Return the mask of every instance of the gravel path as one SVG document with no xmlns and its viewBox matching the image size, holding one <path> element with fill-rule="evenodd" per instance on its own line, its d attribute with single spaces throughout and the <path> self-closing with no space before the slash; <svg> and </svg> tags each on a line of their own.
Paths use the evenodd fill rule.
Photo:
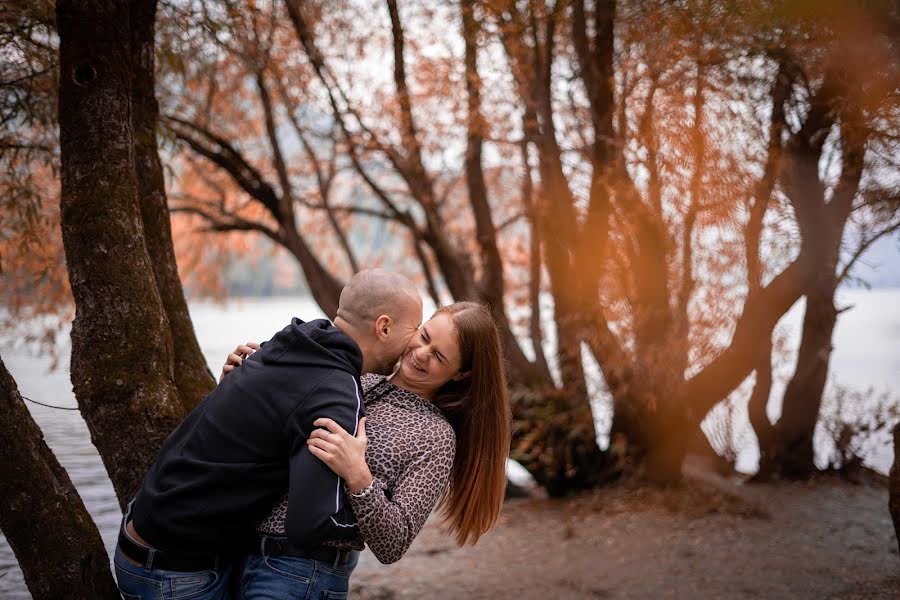
<svg viewBox="0 0 900 600">
<path fill-rule="evenodd" d="M 507 501 L 498 526 L 473 547 L 457 548 L 432 517 L 401 562 L 388 566 L 380 565 L 368 551 L 363 554 L 352 581 L 351 597 L 363 600 L 427 598 L 508 598 L 519 600 L 554 598 L 826 599 L 900 598 L 900 556 L 887 508 L 888 490 L 879 484 L 855 485 L 829 477 L 807 484 L 738 485 L 716 476 L 695 473 L 680 487 L 664 491 L 624 485 L 564 500 L 518 499 Z"/>
</svg>

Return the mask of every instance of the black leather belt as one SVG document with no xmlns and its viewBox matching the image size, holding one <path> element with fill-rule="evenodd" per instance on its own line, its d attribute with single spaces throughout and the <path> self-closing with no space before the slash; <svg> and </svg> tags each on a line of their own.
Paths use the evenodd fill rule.
<svg viewBox="0 0 900 600">
<path fill-rule="evenodd" d="M 351 550 L 337 548 L 325 546 L 319 546 L 311 548 L 298 547 L 283 538 L 274 538 L 261 535 L 259 548 L 264 556 L 288 556 L 320 561 L 340 566 L 346 565 L 349 559 Z"/>
<path fill-rule="evenodd" d="M 185 572 L 191 572 L 218 568 L 220 564 L 219 557 L 215 555 L 183 555 L 147 548 L 135 542 L 120 528 L 118 539 L 120 550 L 128 558 L 144 566 L 149 565 L 153 568 Z M 152 550 L 154 554 L 151 562 L 149 557 Z"/>
</svg>

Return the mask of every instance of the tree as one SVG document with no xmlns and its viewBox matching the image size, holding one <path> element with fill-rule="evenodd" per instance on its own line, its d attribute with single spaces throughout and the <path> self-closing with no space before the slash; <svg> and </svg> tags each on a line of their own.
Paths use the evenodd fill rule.
<svg viewBox="0 0 900 600">
<path fill-rule="evenodd" d="M 3 108 L 16 107 L 59 115 L 59 160 L 62 182 L 60 213 L 63 246 L 77 310 L 73 328 L 72 377 L 79 404 L 122 506 L 132 498 L 165 436 L 214 384 L 196 342 L 175 266 L 161 164 L 156 149 L 157 104 L 154 95 L 154 28 L 156 1 L 125 4 L 110 2 L 57 2 L 55 19 L 37 9 L 17 11 L 21 46 L 38 48 L 41 61 L 25 61 L 26 75 L 17 81 Z M 119 598 L 102 542 L 74 487 L 43 441 L 15 389 L 12 379 L 0 363 L 7 440 L 16 440 L 5 457 L 12 474 L 0 489 L 3 529 L 14 546 L 31 591 L 37 598 L 70 596 Z M 34 212 L 35 190 L 47 180 L 35 176 L 6 184 L 6 201 L 16 210 L 14 223 L 23 227 L 25 244 L 43 228 L 53 231 L 52 223 L 29 218 Z M 59 34 L 58 89 L 58 111 L 46 108 L 46 98 L 35 93 L 36 81 L 47 71 L 55 73 L 58 64 L 47 59 L 55 27 Z M 51 160 L 43 165 L 54 169 L 55 150 L 13 140 L 4 143 L 4 161 L 17 168 L 34 160 L 29 152 L 40 150 Z M 48 122 L 25 115 L 32 136 L 39 135 Z M 6 117 L 24 118 L 12 109 Z"/>
<path fill-rule="evenodd" d="M 157 288 L 164 307 L 174 351 L 173 363 L 177 389 L 185 412 L 192 410 L 215 385 L 215 379 L 208 369 L 195 335 L 177 268 L 172 238 L 170 219 L 162 165 L 159 155 L 156 133 L 159 121 L 159 109 L 155 94 L 155 34 L 156 2 L 143 2 L 132 5 L 130 46 L 132 73 L 132 119 L 135 154 L 134 159 L 139 201 L 145 241 Z"/>
<path fill-rule="evenodd" d="M 0 482 L 0 525 L 21 566 L 30 592 L 36 600 L 70 597 L 105 599 L 120 598 L 109 568 L 109 560 L 98 531 L 69 477 L 43 439 L 43 435 L 24 404 L 13 379 L 0 358 L 0 429 L 4 442 L 0 447 L 0 459 L 5 466 L 4 476 Z"/>
<path fill-rule="evenodd" d="M 809 99 L 809 108 L 800 128 L 791 135 L 785 154 L 783 188 L 793 207 L 805 251 L 817 257 L 805 290 L 806 308 L 796 370 L 784 393 L 782 415 L 774 427 L 758 418 L 755 423 L 762 451 L 760 474 L 764 477 L 773 472 L 792 478 L 805 478 L 815 472 L 813 438 L 827 378 L 833 332 L 839 313 L 834 298 L 838 285 L 846 280 L 862 252 L 876 240 L 897 230 L 900 225 L 897 198 L 900 189 L 887 173 L 897 173 L 898 164 L 893 149 L 897 128 L 897 87 L 900 82 L 900 64 L 892 55 L 890 31 L 879 31 L 892 21 L 890 10 L 876 5 L 869 11 L 847 10 L 834 6 L 824 19 L 813 19 L 812 27 L 824 42 L 820 57 L 809 60 L 795 54 L 791 61 L 800 68 L 803 82 L 819 81 L 817 88 L 808 83 L 801 87 Z M 848 226 L 859 230 L 859 239 L 854 246 L 848 243 Z M 760 406 L 764 417 L 766 393 L 760 395 Z M 841 250 L 847 251 L 850 257 L 841 264 Z M 839 165 L 820 174 L 823 165 Z"/>
<path fill-rule="evenodd" d="M 586 389 L 584 356 L 596 358 L 614 405 L 613 436 L 625 443 L 630 459 L 658 482 L 677 479 L 688 439 L 706 413 L 755 370 L 762 373 L 753 415 L 768 396 L 764 383 L 773 327 L 830 259 L 825 245 L 810 236 L 764 241 L 782 233 L 770 227 L 767 210 L 794 206 L 786 164 L 799 164 L 804 126 L 820 130 L 807 113 L 819 80 L 796 56 L 819 56 L 830 40 L 807 23 L 819 15 L 783 14 L 775 4 L 750 1 L 729 7 L 710 1 L 683 6 L 657 1 L 541 2 L 382 3 L 333 9 L 298 0 L 286 0 L 221 22 L 228 33 L 207 42 L 217 49 L 186 94 L 172 104 L 168 127 L 191 153 L 181 155 L 186 168 L 174 210 L 191 215 L 209 231 L 258 231 L 296 256 L 326 314 L 334 305 L 339 273 L 322 240 L 332 239 L 351 265 L 357 253 L 346 231 L 378 219 L 399 237 L 435 300 L 477 298 L 488 302 L 502 331 L 512 380 L 531 385 L 516 405 L 515 455 L 556 494 L 604 480 L 612 459 L 598 450 Z M 540 294 L 551 296 L 555 348 L 544 355 Z M 393 67 L 383 80 L 371 75 L 369 62 L 379 57 Z M 450 19 L 459 25 L 449 32 L 428 25 Z M 280 27 L 286 13 L 294 34 Z M 341 190 L 354 201 L 337 203 Z M 466 150 L 452 160 L 454 145 Z M 347 55 L 357 49 L 366 62 Z"/>
<path fill-rule="evenodd" d="M 175 374 L 172 332 L 156 279 L 172 264 L 152 265 L 148 248 L 157 248 L 153 258 L 160 263 L 168 259 L 157 244 L 166 245 L 167 239 L 153 241 L 152 235 L 165 236 L 166 224 L 155 220 L 145 229 L 141 216 L 140 189 L 145 209 L 159 208 L 159 172 L 148 145 L 136 150 L 135 115 L 143 135 L 152 131 L 153 100 L 134 101 L 134 94 L 153 94 L 153 85 L 133 86 L 135 73 L 149 76 L 148 62 L 132 67 L 131 43 L 138 56 L 145 56 L 151 43 L 156 4 L 153 0 L 125 6 L 114 2 L 73 3 L 62 1 L 57 4 L 60 64 L 59 113 L 61 162 L 61 223 L 68 270 L 77 312 L 72 328 L 72 379 L 79 406 L 123 507 L 133 497 L 162 442 L 183 416 L 182 397 Z M 142 158 L 142 175 L 137 176 L 135 156 Z"/>
</svg>

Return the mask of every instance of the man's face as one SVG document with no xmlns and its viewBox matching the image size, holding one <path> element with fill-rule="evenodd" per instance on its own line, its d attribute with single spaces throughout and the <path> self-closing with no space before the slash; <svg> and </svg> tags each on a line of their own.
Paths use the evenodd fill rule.
<svg viewBox="0 0 900 600">
<path fill-rule="evenodd" d="M 385 375 L 390 375 L 394 370 L 398 359 L 403 352 L 412 337 L 416 333 L 422 322 L 422 303 L 420 297 L 410 298 L 405 311 L 398 316 L 398 320 L 391 329 L 387 337 L 382 340 L 378 363 L 373 368 L 374 373 Z"/>
</svg>

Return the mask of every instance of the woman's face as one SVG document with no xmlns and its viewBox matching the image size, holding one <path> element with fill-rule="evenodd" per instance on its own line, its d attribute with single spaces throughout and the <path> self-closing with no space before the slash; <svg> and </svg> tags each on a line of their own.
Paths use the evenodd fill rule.
<svg viewBox="0 0 900 600">
<path fill-rule="evenodd" d="M 411 338 L 401 359 L 397 374 L 404 380 L 419 390 L 431 393 L 435 391 L 454 377 L 458 377 L 461 365 L 461 358 L 458 337 L 451 315 L 444 313 L 438 313 L 420 327 L 417 333 Z"/>
</svg>

